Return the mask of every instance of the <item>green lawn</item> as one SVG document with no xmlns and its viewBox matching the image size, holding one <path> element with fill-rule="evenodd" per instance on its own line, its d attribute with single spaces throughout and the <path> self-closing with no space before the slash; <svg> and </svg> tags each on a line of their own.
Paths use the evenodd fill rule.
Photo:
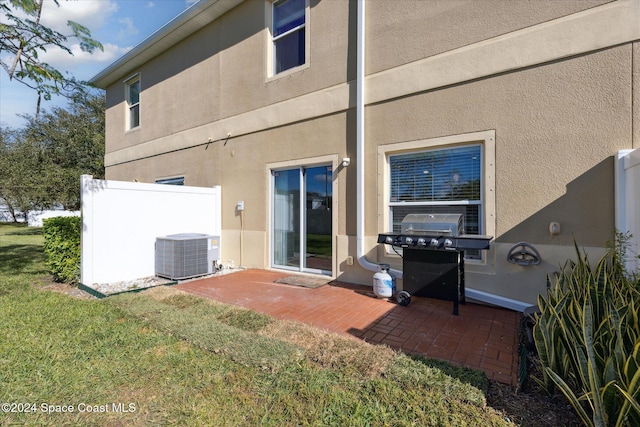
<svg viewBox="0 0 640 427">
<path fill-rule="evenodd" d="M 169 287 L 97 300 L 82 300 L 40 289 L 45 271 L 40 232 L 13 225 L 0 225 L 0 403 L 10 403 L 0 411 L 0 425 L 48 425 L 145 426 L 149 425 L 282 426 L 304 425 L 369 426 L 493 426 L 512 425 L 485 403 L 486 376 L 480 373 L 426 360 L 416 360 L 382 347 L 327 333 L 296 323 L 280 321 L 254 312 L 185 295 Z"/>
<path fill-rule="evenodd" d="M 307 236 L 307 253 L 313 254 L 317 256 L 322 256 L 330 258 L 332 254 L 332 239 L 331 235 L 309 234 Z"/>
</svg>

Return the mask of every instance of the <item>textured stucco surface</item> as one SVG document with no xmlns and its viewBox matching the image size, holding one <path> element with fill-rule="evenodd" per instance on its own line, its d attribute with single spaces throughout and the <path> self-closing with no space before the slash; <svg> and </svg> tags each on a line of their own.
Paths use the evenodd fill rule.
<svg viewBox="0 0 640 427">
<path fill-rule="evenodd" d="M 374 73 L 445 52 L 494 37 L 588 9 L 608 2 L 611 0 L 566 1 L 546 0 L 527 1 L 521 0 L 402 0 L 402 7 L 398 7 L 398 2 L 368 1 L 366 6 L 370 38 L 367 39 L 367 69 L 369 73 Z M 376 54 L 384 50 L 384 55 Z"/>
<path fill-rule="evenodd" d="M 633 126 L 633 148 L 640 148 L 640 42 L 636 42 L 632 44 L 633 50 L 632 64 L 633 70 L 633 78 L 632 82 L 633 94 L 633 110 L 632 114 Z"/>
<path fill-rule="evenodd" d="M 394 144 L 486 131 L 495 131 L 495 242 L 482 263 L 468 263 L 468 286 L 533 303 L 538 292 L 544 291 L 545 277 L 573 254 L 573 241 L 590 249 L 594 259 L 614 233 L 614 202 L 613 157 L 618 150 L 640 146 L 640 42 L 613 43 L 611 47 L 588 49 L 588 41 L 574 54 L 571 46 L 535 49 L 546 28 L 575 37 L 585 28 L 565 18 L 594 9 L 607 1 L 514 1 L 505 9 L 493 1 L 407 1 L 407 8 L 392 7 L 393 2 L 367 1 L 367 73 L 373 100 L 365 107 L 365 246 L 369 260 L 402 265 L 399 258 L 383 254 L 374 239 L 384 228 L 384 165 L 379 166 L 379 147 L 392 152 Z M 309 67 L 279 78 L 268 78 L 264 50 L 268 40 L 264 3 L 249 0 L 139 69 L 143 88 L 141 128 L 124 133 L 124 89 L 120 82 L 107 89 L 107 151 L 110 162 L 106 172 L 109 179 L 151 182 L 161 177 L 184 176 L 186 185 L 222 186 L 223 259 L 253 267 L 270 267 L 270 168 L 324 164 L 334 165 L 334 275 L 344 280 L 370 284 L 371 272 L 347 264 L 348 256 L 356 257 L 356 209 L 355 18 L 354 2 L 310 1 L 312 38 Z M 514 243 L 525 240 L 537 246 L 545 260 L 540 266 L 525 268 L 506 263 L 505 254 Z M 456 81 L 430 84 L 429 72 L 446 77 L 448 63 L 463 66 L 470 57 L 469 69 L 456 70 Z M 498 50 L 507 45 L 515 53 L 497 58 L 486 54 Z M 560 222 L 562 233 L 553 237 L 548 230 L 550 221 Z M 601 25 L 605 28 L 617 9 L 608 6 Z M 477 69 L 483 64 L 496 65 L 487 76 Z M 238 199 L 246 202 L 242 218 L 235 208 Z M 351 157 L 351 167 L 339 167 L 342 157 Z M 407 94 L 392 82 L 409 82 Z M 597 22 L 601 14 L 593 13 L 583 22 Z M 557 50 L 555 60 L 544 56 Z"/>
<path fill-rule="evenodd" d="M 107 106 L 109 126 L 107 153 L 200 126 L 336 85 L 348 81 L 347 73 L 354 68 L 349 62 L 354 55 L 348 45 L 351 15 L 348 2 L 311 2 L 309 30 L 328 37 L 316 37 L 311 47 L 309 67 L 280 78 L 267 78 L 265 49 L 269 43 L 264 4 L 256 0 L 245 2 L 226 14 L 223 20 L 215 21 L 154 59 L 139 69 L 143 91 L 141 98 L 141 125 L 139 129 L 124 134 L 125 92 L 121 81 L 108 88 Z"/>
<path fill-rule="evenodd" d="M 583 244 L 597 246 L 610 239 L 613 228 L 613 163 L 611 158 L 619 149 L 628 148 L 632 117 L 630 74 L 631 47 L 628 45 L 571 59 L 401 99 L 367 108 L 368 123 L 367 138 L 371 145 L 368 155 L 372 162 L 374 145 L 492 129 L 496 130 L 496 158 L 497 238 L 510 241 L 529 240 L 539 243 L 571 244 L 572 234 Z M 557 221 L 564 225 L 562 236 L 550 237 L 547 231 L 549 221 Z M 376 229 L 377 225 L 373 219 L 366 225 L 370 231 Z M 370 197 L 367 209 L 374 209 L 373 202 Z M 370 171 L 368 179 L 373 179 L 375 171 Z"/>
</svg>

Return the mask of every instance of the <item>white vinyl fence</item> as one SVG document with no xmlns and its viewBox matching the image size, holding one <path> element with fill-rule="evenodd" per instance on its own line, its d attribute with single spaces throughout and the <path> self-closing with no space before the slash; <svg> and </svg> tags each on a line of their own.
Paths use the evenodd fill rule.
<svg viewBox="0 0 640 427">
<path fill-rule="evenodd" d="M 640 266 L 638 255 L 640 255 L 638 243 L 640 238 L 640 149 L 634 150 L 622 150 L 618 152 L 616 167 L 616 227 L 617 231 L 630 234 L 631 238 L 629 242 L 626 263 L 627 271 L 632 272 L 639 272 Z"/>
<path fill-rule="evenodd" d="M 219 186 L 209 188 L 101 180 L 95 180 L 89 175 L 83 175 L 81 179 L 82 229 L 81 271 L 80 282 L 85 285 L 112 283 L 143 278 L 155 275 L 155 242 L 157 237 L 182 233 L 199 233 L 217 236 L 221 235 L 221 190 Z"/>
<path fill-rule="evenodd" d="M 29 227 L 43 227 L 43 220 L 46 219 L 57 217 L 80 216 L 80 211 L 49 210 L 43 211 L 30 211 L 27 215 L 27 222 Z"/>
</svg>

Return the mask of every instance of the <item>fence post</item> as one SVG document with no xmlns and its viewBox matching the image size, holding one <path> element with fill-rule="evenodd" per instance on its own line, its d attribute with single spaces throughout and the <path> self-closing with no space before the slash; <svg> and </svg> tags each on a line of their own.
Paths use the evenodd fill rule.
<svg viewBox="0 0 640 427">
<path fill-rule="evenodd" d="M 81 205 L 81 256 L 80 283 L 89 285 L 93 283 L 93 191 L 91 191 L 93 180 L 92 175 L 81 175 L 80 179 Z"/>
</svg>

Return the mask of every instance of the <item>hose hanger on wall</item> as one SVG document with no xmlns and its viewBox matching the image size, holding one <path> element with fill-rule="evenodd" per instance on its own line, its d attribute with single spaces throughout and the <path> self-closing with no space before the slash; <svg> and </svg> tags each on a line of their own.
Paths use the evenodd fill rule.
<svg viewBox="0 0 640 427">
<path fill-rule="evenodd" d="M 526 242 L 519 242 L 514 245 L 507 253 L 507 261 L 513 264 L 524 266 L 537 265 L 541 263 L 541 257 L 538 251 L 530 243 Z"/>
</svg>

